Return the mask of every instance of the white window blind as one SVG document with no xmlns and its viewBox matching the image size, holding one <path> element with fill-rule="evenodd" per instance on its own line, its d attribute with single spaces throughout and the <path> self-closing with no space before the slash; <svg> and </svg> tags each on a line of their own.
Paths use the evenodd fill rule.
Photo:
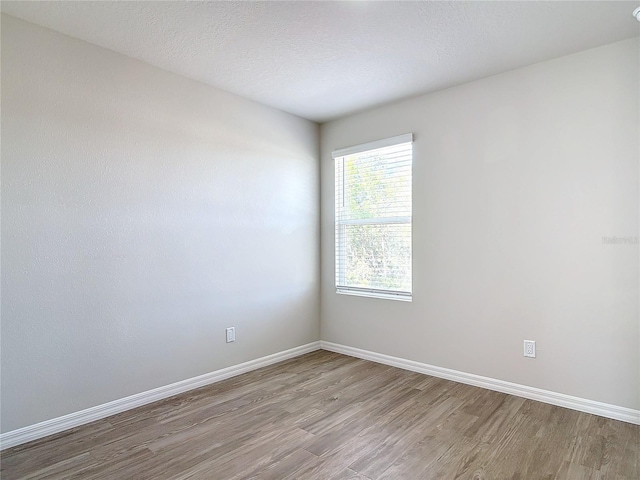
<svg viewBox="0 0 640 480">
<path fill-rule="evenodd" d="M 412 291 L 412 133 L 332 152 L 335 163 L 335 196 L 336 286 L 337 292 L 410 300 Z"/>
</svg>

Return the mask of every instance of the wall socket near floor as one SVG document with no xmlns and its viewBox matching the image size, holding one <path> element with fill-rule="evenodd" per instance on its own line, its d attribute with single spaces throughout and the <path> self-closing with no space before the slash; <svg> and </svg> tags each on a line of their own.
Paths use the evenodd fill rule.
<svg viewBox="0 0 640 480">
<path fill-rule="evenodd" d="M 235 327 L 230 327 L 226 328 L 226 343 L 228 343 L 235 342 L 236 338 L 235 329 Z"/>
<path fill-rule="evenodd" d="M 535 358 L 536 356 L 536 342 L 531 340 L 524 340 L 524 356 L 527 357 Z"/>
</svg>

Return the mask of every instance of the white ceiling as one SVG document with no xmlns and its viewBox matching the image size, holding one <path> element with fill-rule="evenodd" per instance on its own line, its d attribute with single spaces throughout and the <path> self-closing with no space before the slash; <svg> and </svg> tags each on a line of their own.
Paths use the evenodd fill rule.
<svg viewBox="0 0 640 480">
<path fill-rule="evenodd" d="M 432 2 L 384 2 L 366 1 L 344 2 L 297 1 L 291 2 L 1 2 L 3 12 L 115 51 L 148 63 L 315 121 L 321 122 L 394 100 L 443 88 L 593 47 L 640 35 L 640 24 L 631 14 L 640 1 Z"/>
</svg>

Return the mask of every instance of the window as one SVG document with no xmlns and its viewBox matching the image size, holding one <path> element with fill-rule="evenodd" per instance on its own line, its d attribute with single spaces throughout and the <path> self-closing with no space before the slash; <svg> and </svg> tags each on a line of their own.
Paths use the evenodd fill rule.
<svg viewBox="0 0 640 480">
<path fill-rule="evenodd" d="M 412 291 L 412 133 L 335 151 L 335 182 L 336 292 L 411 301 Z"/>
</svg>

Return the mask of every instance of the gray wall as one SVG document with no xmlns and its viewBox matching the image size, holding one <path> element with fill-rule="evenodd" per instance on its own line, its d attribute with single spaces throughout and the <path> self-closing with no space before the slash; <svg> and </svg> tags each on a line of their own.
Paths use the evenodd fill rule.
<svg viewBox="0 0 640 480">
<path fill-rule="evenodd" d="M 639 51 L 637 38 L 580 53 L 379 108 L 325 124 L 321 130 L 322 264 L 321 323 L 323 340 L 631 408 L 640 409 L 639 253 L 638 245 L 603 245 L 602 236 L 638 236 L 639 219 L 638 173 L 639 153 Z M 408 303 L 335 294 L 334 284 L 333 149 L 410 132 L 415 133 L 414 158 L 413 303 Z M 523 339 L 537 340 L 538 359 L 523 358 Z"/>
<path fill-rule="evenodd" d="M 318 127 L 314 124 L 155 68 L 120 55 L 2 15 L 2 219 L 1 428 L 4 432 L 317 340 L 322 317 L 322 338 L 333 342 L 633 408 L 640 408 L 639 246 L 602 244 L 602 236 L 638 236 L 639 78 L 638 39 L 622 42 L 398 103 L 326 124 L 322 129 L 322 304 L 318 298 Z M 333 149 L 408 132 L 415 133 L 414 196 L 414 301 L 410 303 L 336 295 L 333 286 Z M 538 359 L 522 358 L 522 339 L 538 340 Z M 226 345 L 223 328 L 234 324 L 238 330 L 238 342 Z"/>
<path fill-rule="evenodd" d="M 3 432 L 311 342 L 319 339 L 318 296 L 319 219 L 318 125 L 158 69 L 120 55 L 4 15 L 2 19 L 2 275 L 1 375 Z M 237 327 L 237 343 L 225 344 L 224 327 Z"/>
</svg>

